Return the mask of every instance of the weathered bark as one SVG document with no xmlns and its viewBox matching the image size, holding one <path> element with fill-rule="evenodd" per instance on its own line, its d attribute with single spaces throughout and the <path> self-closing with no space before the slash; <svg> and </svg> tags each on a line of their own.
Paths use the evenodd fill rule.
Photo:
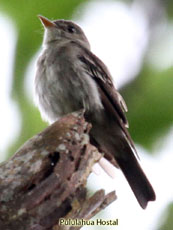
<svg viewBox="0 0 173 230">
<path fill-rule="evenodd" d="M 91 171 L 93 164 L 99 160 L 101 155 L 95 147 L 89 143 L 89 133 L 90 125 L 84 120 L 82 111 L 68 115 L 64 117 L 47 128 L 42 132 L 32 138 L 23 145 L 12 158 L 0 165 L 0 229 L 7 230 L 20 230 L 73 229 L 78 229 L 81 227 L 59 226 L 59 218 L 84 219 L 89 219 L 116 199 L 115 191 L 106 195 L 102 189 L 89 198 L 87 196 L 86 181 Z"/>
</svg>

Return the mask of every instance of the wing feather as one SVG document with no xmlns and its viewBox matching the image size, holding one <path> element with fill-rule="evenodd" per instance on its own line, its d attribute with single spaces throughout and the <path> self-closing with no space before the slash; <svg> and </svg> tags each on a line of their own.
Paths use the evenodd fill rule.
<svg viewBox="0 0 173 230">
<path fill-rule="evenodd" d="M 80 50 L 84 51 L 80 53 L 78 57 L 82 64 L 85 72 L 97 83 L 98 89 L 100 93 L 102 102 L 104 104 L 108 102 L 108 101 L 115 113 L 114 113 L 116 118 L 115 118 L 118 122 L 124 133 L 129 144 L 132 148 L 136 154 L 139 159 L 137 152 L 129 133 L 127 129 L 128 127 L 128 122 L 124 112 L 127 112 L 127 107 L 123 98 L 122 97 L 114 87 L 112 77 L 104 63 L 90 51 L 84 47 L 79 44 L 80 43 L 73 42 L 76 46 L 80 47 Z"/>
</svg>

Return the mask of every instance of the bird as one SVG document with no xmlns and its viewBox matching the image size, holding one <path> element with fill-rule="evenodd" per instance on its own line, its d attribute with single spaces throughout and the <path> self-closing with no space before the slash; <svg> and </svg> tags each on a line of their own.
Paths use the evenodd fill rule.
<svg viewBox="0 0 173 230">
<path fill-rule="evenodd" d="M 123 98 L 114 86 L 112 77 L 107 67 L 96 55 L 92 53 L 88 39 L 82 29 L 75 23 L 71 21 L 62 19 L 56 20 L 51 20 L 39 14 L 38 16 L 44 28 L 43 48 L 37 62 L 36 72 L 34 84 L 36 103 L 44 120 L 53 123 L 61 117 L 72 112 L 84 109 L 84 116 L 87 122 L 91 123 L 92 127 L 89 134 L 92 142 L 98 149 L 102 151 L 115 166 L 121 169 L 135 196 L 140 206 L 145 209 L 149 201 L 154 201 L 156 198 L 155 192 L 139 163 L 137 152 L 132 139 L 128 131 L 128 122 L 125 114 L 127 107 Z"/>
</svg>

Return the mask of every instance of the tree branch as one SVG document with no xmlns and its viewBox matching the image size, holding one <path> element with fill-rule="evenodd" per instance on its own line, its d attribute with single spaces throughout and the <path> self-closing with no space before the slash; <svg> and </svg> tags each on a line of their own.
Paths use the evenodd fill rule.
<svg viewBox="0 0 173 230">
<path fill-rule="evenodd" d="M 87 198 L 87 190 L 85 187 L 87 179 L 91 171 L 93 164 L 99 160 L 102 156 L 94 146 L 90 144 L 88 133 L 91 127 L 83 118 L 83 112 L 76 112 L 62 118 L 47 128 L 42 132 L 29 140 L 22 146 L 12 158 L 0 165 L 0 229 L 7 230 L 23 230 L 72 229 L 80 229 L 80 227 L 63 226 L 59 225 L 59 218 L 69 219 L 89 219 L 116 199 L 115 191 L 106 195 L 103 190 L 98 191 L 91 197 Z"/>
</svg>

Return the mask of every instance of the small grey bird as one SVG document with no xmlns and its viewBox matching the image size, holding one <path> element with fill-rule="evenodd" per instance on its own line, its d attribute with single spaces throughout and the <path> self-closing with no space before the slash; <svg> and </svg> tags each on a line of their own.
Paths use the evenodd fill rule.
<svg viewBox="0 0 173 230">
<path fill-rule="evenodd" d="M 121 169 L 138 201 L 142 208 L 146 208 L 148 201 L 155 201 L 155 193 L 151 185 L 140 166 L 136 156 L 136 151 L 132 140 L 127 130 L 128 123 L 124 113 L 128 110 L 123 99 L 113 85 L 112 78 L 105 64 L 96 56 L 91 52 L 89 43 L 84 33 L 80 27 L 71 21 L 61 20 L 51 21 L 41 15 L 39 17 L 45 29 L 44 40 L 43 42 L 44 48 L 37 62 L 37 70 L 35 80 L 35 92 L 38 106 L 41 112 L 42 117 L 51 123 L 55 121 L 60 117 L 67 114 L 81 109 L 85 109 L 85 119 L 92 124 L 90 135 L 92 143 L 96 145 L 114 165 L 118 165 Z"/>
</svg>

